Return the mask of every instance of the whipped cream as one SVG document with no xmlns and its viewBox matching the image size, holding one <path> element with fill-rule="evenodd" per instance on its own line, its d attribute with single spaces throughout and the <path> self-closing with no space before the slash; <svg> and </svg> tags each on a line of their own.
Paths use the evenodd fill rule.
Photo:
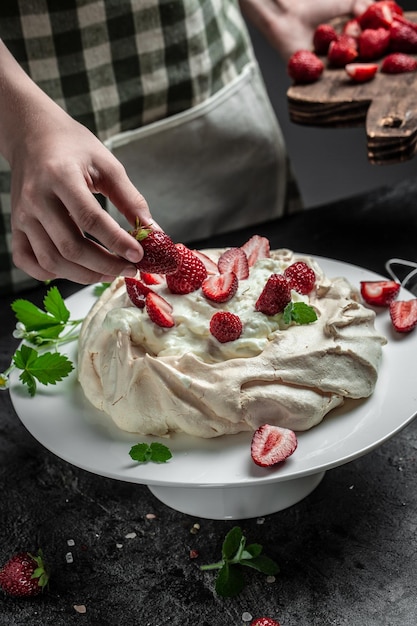
<svg viewBox="0 0 417 626">
<path fill-rule="evenodd" d="M 151 321 L 145 309 L 136 308 L 129 300 L 123 278 L 117 278 L 92 308 L 84 321 L 79 340 L 79 380 L 86 396 L 92 404 L 109 415 L 121 429 L 144 434 L 164 435 L 177 430 L 201 437 L 211 437 L 254 429 L 266 422 L 297 430 L 306 430 L 320 422 L 329 411 L 343 403 L 345 397 L 358 398 L 370 396 L 374 388 L 385 339 L 378 335 L 374 327 L 375 313 L 358 302 L 358 294 L 344 278 L 328 279 L 314 260 L 284 249 L 271 252 L 271 258 L 258 260 L 251 269 L 249 278 L 241 281 L 236 295 L 227 303 L 217 304 L 207 300 L 200 289 L 187 295 L 171 294 L 165 283 L 151 287 L 172 304 L 175 326 L 168 329 L 159 327 Z M 316 275 L 316 289 L 306 297 L 292 291 L 292 301 L 303 301 L 314 307 L 318 316 L 317 322 L 302 326 L 284 323 L 282 314 L 267 316 L 255 310 L 255 302 L 271 273 L 281 273 L 296 260 L 303 260 L 312 267 Z M 244 324 L 240 339 L 222 344 L 209 333 L 209 322 L 216 310 L 228 310 L 238 315 Z M 206 254 L 216 261 L 223 250 L 205 250 Z"/>
</svg>

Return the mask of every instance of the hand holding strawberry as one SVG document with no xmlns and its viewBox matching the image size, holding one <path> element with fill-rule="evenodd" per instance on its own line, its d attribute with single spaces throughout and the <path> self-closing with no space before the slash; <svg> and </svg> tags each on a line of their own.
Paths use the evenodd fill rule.
<svg viewBox="0 0 417 626">
<path fill-rule="evenodd" d="M 177 270 L 179 262 L 179 253 L 174 243 L 168 235 L 161 231 L 155 231 L 149 226 L 143 227 L 137 218 L 135 229 L 128 232 L 142 245 L 144 253 L 142 260 L 135 265 L 143 272 L 161 274 L 169 274 L 173 273 Z"/>
</svg>

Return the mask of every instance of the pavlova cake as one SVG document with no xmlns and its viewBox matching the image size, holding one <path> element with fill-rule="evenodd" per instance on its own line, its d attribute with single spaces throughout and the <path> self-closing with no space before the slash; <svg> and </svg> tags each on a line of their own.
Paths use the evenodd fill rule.
<svg viewBox="0 0 417 626">
<path fill-rule="evenodd" d="M 175 261 L 170 267 L 159 267 L 152 256 L 151 240 L 136 278 L 117 278 L 92 307 L 83 324 L 79 342 L 79 380 L 86 397 L 94 406 L 108 414 L 121 429 L 131 432 L 161 436 L 175 431 L 206 438 L 254 430 L 266 423 L 298 431 L 307 430 L 319 423 L 329 411 L 342 404 L 345 398 L 363 398 L 373 394 L 385 339 L 374 330 L 374 312 L 361 304 L 356 290 L 343 277 L 328 279 L 314 259 L 295 254 L 287 249 L 271 250 L 267 239 L 255 235 L 240 248 L 193 251 L 178 243 L 172 251 Z M 152 262 L 146 266 L 147 255 Z"/>
</svg>

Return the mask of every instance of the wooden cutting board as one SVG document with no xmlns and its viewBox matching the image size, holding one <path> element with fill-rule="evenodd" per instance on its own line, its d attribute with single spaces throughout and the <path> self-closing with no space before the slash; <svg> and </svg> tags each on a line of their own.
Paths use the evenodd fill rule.
<svg viewBox="0 0 417 626">
<path fill-rule="evenodd" d="M 354 84 L 349 78 L 344 69 L 331 69 L 326 67 L 320 80 L 310 85 L 293 85 L 286 91 L 290 118 L 294 123 L 326 127 L 342 127 L 365 126 L 369 162 L 376 164 L 385 164 L 396 163 L 410 159 L 414 156 L 417 150 L 417 72 L 389 75 L 378 72 L 372 81 L 361 84 Z M 417 22 L 417 12 L 404 14 L 408 19 Z"/>
</svg>

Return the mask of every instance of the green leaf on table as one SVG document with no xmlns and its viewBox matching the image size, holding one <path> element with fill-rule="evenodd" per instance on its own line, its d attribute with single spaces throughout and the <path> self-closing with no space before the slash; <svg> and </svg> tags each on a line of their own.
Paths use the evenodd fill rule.
<svg viewBox="0 0 417 626">
<path fill-rule="evenodd" d="M 228 560 L 232 559 L 243 546 L 245 541 L 242 531 L 240 527 L 233 527 L 227 534 L 223 542 L 222 549 L 222 555 L 224 560 Z"/>
<path fill-rule="evenodd" d="M 134 445 L 130 450 L 129 454 L 132 459 L 140 463 L 154 462 L 157 463 L 164 463 L 172 458 L 172 454 L 168 447 L 158 442 L 153 442 L 150 444 L 142 442 Z"/>
<path fill-rule="evenodd" d="M 222 597 L 235 597 L 243 590 L 245 583 L 243 574 L 241 570 L 231 565 L 226 561 L 218 573 L 215 584 L 215 589 L 217 594 Z"/>
</svg>

